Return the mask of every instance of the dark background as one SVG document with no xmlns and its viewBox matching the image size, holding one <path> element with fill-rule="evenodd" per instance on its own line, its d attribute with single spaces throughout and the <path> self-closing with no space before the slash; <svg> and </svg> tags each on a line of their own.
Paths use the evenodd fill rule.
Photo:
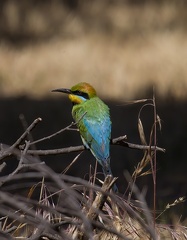
<svg viewBox="0 0 187 240">
<path fill-rule="evenodd" d="M 187 106 L 187 102 L 180 102 L 176 103 L 170 99 L 166 101 L 158 101 L 157 106 L 157 110 L 159 115 L 162 120 L 162 130 L 157 133 L 158 146 L 162 147 L 166 149 L 166 153 L 157 153 L 157 196 L 158 208 L 162 209 L 168 202 L 171 203 L 176 199 L 187 194 L 186 165 L 186 153 L 185 146 L 187 138 L 186 134 L 187 128 L 186 114 L 184 110 Z M 71 111 L 71 105 L 66 98 L 54 99 L 33 100 L 26 97 L 21 97 L 17 98 L 1 99 L 0 103 L 0 107 L 2 114 L 0 120 L 1 143 L 11 144 L 20 136 L 23 131 L 23 127 L 19 115 L 23 113 L 29 125 L 36 117 L 40 117 L 44 120 L 33 130 L 32 135 L 35 140 L 49 135 L 65 127 L 72 122 Z M 112 132 L 112 136 L 116 137 L 127 134 L 129 142 L 140 144 L 139 135 L 137 125 L 138 114 L 142 104 L 122 106 L 119 102 L 106 101 L 111 109 L 111 116 L 113 124 Z M 114 176 L 118 176 L 119 178 L 117 183 L 121 193 L 124 193 L 128 185 L 123 175 L 123 171 L 126 170 L 133 174 L 134 168 L 143 157 L 143 153 L 139 150 L 130 149 L 119 146 L 111 146 L 111 165 Z M 37 144 L 37 149 L 51 149 L 82 145 L 78 132 L 67 131 L 57 136 L 44 142 Z M 89 152 L 85 151 L 67 173 L 68 174 L 88 179 L 88 175 L 90 166 L 95 167 L 95 161 L 93 157 Z M 69 163 L 73 160 L 77 153 L 72 153 L 68 154 L 40 157 L 57 172 L 62 172 Z M 151 206 L 153 193 L 152 175 L 138 178 L 136 183 L 141 188 L 148 187 L 147 200 Z M 147 107 L 142 113 L 142 121 L 145 129 L 145 133 L 148 141 L 153 119 L 153 108 Z M 2 174 L 6 174 L 17 165 L 17 160 L 12 158 L 7 161 L 7 167 Z M 185 203 L 172 210 L 171 213 L 175 212 L 178 215 L 185 217 L 186 211 Z M 102 179 L 102 171 L 99 165 L 98 170 L 101 174 L 99 175 Z M 175 119 L 174 115 L 178 116 Z"/>
<path fill-rule="evenodd" d="M 156 5 L 155 1 L 103 1 L 102 5 L 98 0 L 94 4 L 90 1 L 44 1 L 21 1 L 7 0 L 0 2 L 0 29 L 1 49 L 15 49 L 19 53 L 25 48 L 44 44 L 55 38 L 59 38 L 68 41 L 80 34 L 82 30 L 77 32 L 68 25 L 72 14 L 82 26 L 84 34 L 93 32 L 107 36 L 109 42 L 112 35 L 119 43 L 124 41 L 127 43 L 133 37 L 139 36 L 147 31 L 151 34 L 149 27 L 154 27 L 154 31 L 158 31 L 165 34 L 168 30 L 172 31 L 179 30 L 186 34 L 186 1 L 165 1 L 157 1 L 158 6 L 166 6 L 173 9 L 173 6 L 180 10 L 180 14 L 174 17 L 167 23 L 154 20 L 151 26 L 147 25 L 142 29 L 143 23 L 138 23 L 138 17 L 133 23 L 133 27 L 119 30 L 107 18 L 105 14 L 108 7 L 112 8 L 117 6 L 132 9 L 142 9 L 149 4 Z M 157 205 L 159 210 L 176 199 L 187 195 L 187 179 L 186 175 L 187 163 L 186 145 L 187 141 L 187 117 L 186 113 L 187 107 L 185 78 L 183 84 L 180 83 L 180 71 L 174 85 L 167 84 L 165 94 L 156 89 L 156 96 L 157 112 L 161 119 L 162 130 L 157 132 L 157 138 L 158 146 L 165 148 L 167 153 L 157 153 Z M 24 130 L 19 115 L 23 114 L 29 125 L 36 117 L 40 117 L 44 120 L 33 130 L 32 135 L 35 140 L 53 133 L 66 126 L 72 122 L 71 111 L 71 103 L 63 96 L 53 96 L 50 92 L 52 85 L 43 90 L 39 83 L 27 86 L 27 79 L 23 79 L 22 83 L 28 91 L 24 93 L 19 91 L 19 86 L 14 78 L 7 77 L 0 67 L 0 85 L 1 89 L 0 108 L 0 142 L 10 145 L 18 138 Z M 110 108 L 113 127 L 111 136 L 116 137 L 126 134 L 129 142 L 140 143 L 137 124 L 139 112 L 142 104 L 124 104 L 125 99 L 122 93 L 129 90 L 124 89 L 121 94 L 111 95 L 115 91 L 111 88 L 105 88 L 105 94 L 100 94 Z M 118 146 L 111 146 L 111 165 L 114 175 L 119 177 L 117 184 L 122 194 L 127 189 L 127 183 L 123 175 L 124 169 L 133 174 L 134 168 L 143 157 L 143 152 Z M 54 149 L 82 144 L 79 134 L 75 132 L 67 131 L 60 135 L 37 145 L 37 149 Z M 67 173 L 76 176 L 86 178 L 91 165 L 95 166 L 95 160 L 89 152 L 85 151 Z M 40 157 L 57 172 L 61 172 L 77 154 L 73 153 L 57 156 Z M 153 107 L 146 107 L 141 114 L 146 136 L 148 141 L 153 121 Z M 148 203 L 152 207 L 153 195 L 152 175 L 136 179 L 139 188 L 148 187 L 147 196 Z M 141 85 L 141 91 L 137 91 L 129 98 L 133 99 L 148 98 L 152 97 L 152 83 L 150 78 L 150 82 L 147 86 Z M 183 219 L 187 216 L 186 202 L 168 211 L 170 215 L 176 214 Z M 12 158 L 6 161 L 8 166 L 1 174 L 8 174 L 11 168 L 15 168 L 16 160 Z M 64 87 L 69 87 L 78 81 L 70 79 L 68 84 L 61 86 L 53 83 L 53 88 Z M 163 83 L 163 79 L 158 79 L 159 87 Z M 2 64 L 6 57 L 1 55 Z M 98 78 L 96 85 L 102 84 Z M 76 78 L 81 79 L 83 72 Z M 10 74 L 13 66 L 9 65 Z M 38 91 L 36 98 L 32 95 Z M 45 81 L 41 80 L 42 84 L 46 86 Z M 177 91 L 179 85 L 182 92 Z M 157 83 L 156 74 L 153 78 Z M 39 16 L 37 21 L 32 20 Z M 32 65 L 29 73 L 32 73 Z M 100 14 L 98 18 L 96 12 Z"/>
</svg>

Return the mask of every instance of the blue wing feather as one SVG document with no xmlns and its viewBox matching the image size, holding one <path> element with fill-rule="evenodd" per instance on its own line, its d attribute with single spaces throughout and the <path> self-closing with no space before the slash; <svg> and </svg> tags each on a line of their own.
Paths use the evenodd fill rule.
<svg viewBox="0 0 187 240">
<path fill-rule="evenodd" d="M 101 120 L 97 121 L 93 119 L 87 117 L 83 118 L 83 123 L 87 130 L 86 131 L 82 136 L 84 144 L 85 144 L 88 149 L 89 147 L 93 154 L 100 163 L 102 165 L 103 165 L 103 161 L 107 160 L 109 157 L 110 138 L 111 134 L 111 124 L 109 116 L 107 117 L 106 117 Z"/>
<path fill-rule="evenodd" d="M 89 149 L 100 164 L 102 166 L 103 172 L 105 176 L 112 175 L 110 164 L 110 149 L 111 127 L 111 122 L 108 108 L 100 99 L 96 98 L 93 100 L 86 101 L 82 107 L 75 105 L 73 113 L 74 119 L 78 121 L 78 125 L 82 140 L 85 147 Z M 118 192 L 118 187 L 114 184 L 113 191 Z M 80 116 L 84 117 L 80 120 Z M 86 114 L 83 116 L 84 112 Z"/>
</svg>

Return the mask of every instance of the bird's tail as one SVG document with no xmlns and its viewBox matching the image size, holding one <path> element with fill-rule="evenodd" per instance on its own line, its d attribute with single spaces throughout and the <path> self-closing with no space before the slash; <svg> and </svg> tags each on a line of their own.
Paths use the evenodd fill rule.
<svg viewBox="0 0 187 240">
<path fill-rule="evenodd" d="M 103 172 L 106 178 L 107 175 L 109 175 L 113 176 L 110 166 L 110 158 L 108 158 L 102 165 Z M 113 191 L 117 193 L 118 192 L 118 188 L 117 188 L 116 184 L 114 184 L 112 190 L 113 188 Z"/>
</svg>

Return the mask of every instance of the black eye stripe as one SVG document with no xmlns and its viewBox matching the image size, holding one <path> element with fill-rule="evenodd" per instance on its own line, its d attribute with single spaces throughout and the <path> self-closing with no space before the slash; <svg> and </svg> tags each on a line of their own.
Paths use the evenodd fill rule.
<svg viewBox="0 0 187 240">
<path fill-rule="evenodd" d="M 89 99 L 89 95 L 87 93 L 76 90 L 77 91 L 72 91 L 73 94 L 84 97 L 85 99 Z"/>
</svg>

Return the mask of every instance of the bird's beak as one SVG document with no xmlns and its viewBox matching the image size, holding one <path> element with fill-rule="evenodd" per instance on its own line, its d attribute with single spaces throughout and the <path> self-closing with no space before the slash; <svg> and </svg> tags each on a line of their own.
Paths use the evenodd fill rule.
<svg viewBox="0 0 187 240">
<path fill-rule="evenodd" d="M 73 92 L 69 89 L 59 88 L 61 89 L 55 89 L 51 91 L 54 92 L 60 92 L 68 94 L 71 94 Z"/>
</svg>

